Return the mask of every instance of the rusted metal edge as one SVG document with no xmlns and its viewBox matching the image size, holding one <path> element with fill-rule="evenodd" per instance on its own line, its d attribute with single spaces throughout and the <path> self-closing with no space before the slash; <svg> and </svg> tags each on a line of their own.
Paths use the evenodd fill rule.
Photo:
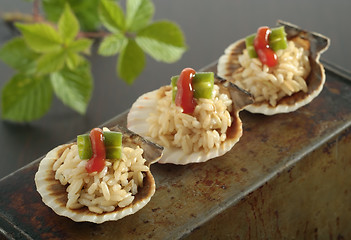
<svg viewBox="0 0 351 240">
<path fill-rule="evenodd" d="M 320 61 L 324 66 L 325 68 L 331 72 L 332 72 L 337 75 L 341 76 L 344 79 L 348 81 L 345 81 L 349 84 L 351 84 L 351 72 L 346 70 L 343 68 L 328 61 L 324 59 L 321 59 Z"/>
<path fill-rule="evenodd" d="M 19 228 L 13 224 L 4 216 L 0 212 L 0 240 L 3 237 L 7 239 L 13 240 L 18 239 L 34 239 L 29 236 L 29 235 Z"/>
</svg>

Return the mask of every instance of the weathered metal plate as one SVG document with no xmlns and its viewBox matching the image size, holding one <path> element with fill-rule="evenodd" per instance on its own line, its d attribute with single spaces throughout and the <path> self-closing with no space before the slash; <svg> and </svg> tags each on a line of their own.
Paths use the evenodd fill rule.
<svg viewBox="0 0 351 240">
<path fill-rule="evenodd" d="M 0 233 L 9 238 L 22 239 L 81 239 L 85 238 L 106 239 L 170 239 L 205 237 L 237 236 L 241 240 L 263 235 L 267 238 L 292 236 L 287 233 L 295 232 L 295 236 L 303 236 L 304 229 L 308 229 L 309 237 L 326 233 L 318 226 L 331 227 L 334 238 L 338 235 L 351 238 L 347 225 L 351 221 L 350 206 L 350 196 L 335 193 L 337 187 L 349 188 L 350 184 L 347 168 L 350 164 L 350 155 L 345 154 L 350 151 L 351 105 L 351 86 L 345 78 L 327 69 L 327 81 L 322 94 L 308 105 L 292 113 L 269 116 L 241 112 L 244 133 L 241 139 L 232 150 L 223 156 L 204 163 L 182 166 L 153 164 L 151 169 L 156 181 L 156 193 L 147 206 L 135 214 L 115 222 L 107 222 L 99 225 L 90 223 L 76 223 L 66 218 L 58 216 L 49 208 L 43 204 L 35 189 L 34 178 L 40 159 L 37 160 L 0 181 Z M 118 123 L 125 126 L 126 112 L 103 125 L 112 126 Z M 331 212 L 336 205 L 340 211 L 343 207 L 346 213 L 339 217 L 328 212 L 330 206 Z M 236 236 L 229 230 L 243 229 Z M 333 220 L 338 228 L 328 224 Z M 299 203 L 303 214 L 298 215 Z M 214 64 L 206 69 L 216 69 Z M 319 198 L 318 194 L 325 197 Z M 280 234 L 275 234 L 276 229 Z M 325 184 L 326 188 L 320 185 Z"/>
<path fill-rule="evenodd" d="M 291 167 L 286 169 L 259 188 L 238 202 L 193 231 L 186 239 L 304 239 L 350 239 L 351 233 L 350 223 L 351 215 L 351 196 L 350 192 L 351 184 L 349 177 L 351 173 L 351 129 L 350 127 L 304 157 Z"/>
</svg>

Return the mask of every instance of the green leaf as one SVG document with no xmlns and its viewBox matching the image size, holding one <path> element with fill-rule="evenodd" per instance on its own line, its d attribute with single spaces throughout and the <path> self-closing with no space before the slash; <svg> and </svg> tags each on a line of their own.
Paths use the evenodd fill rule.
<svg viewBox="0 0 351 240">
<path fill-rule="evenodd" d="M 67 52 L 66 62 L 67 66 L 70 70 L 74 70 L 76 68 L 81 64 L 85 62 L 85 59 L 78 54 L 71 52 Z"/>
<path fill-rule="evenodd" d="M 102 0 L 100 1 L 99 10 L 99 15 L 100 19 L 103 24 L 109 31 L 113 33 L 117 33 L 123 31 L 125 28 L 125 19 L 123 11 L 121 7 L 115 2 L 111 0 Z"/>
<path fill-rule="evenodd" d="M 151 24 L 139 32 L 136 38 L 136 41 L 141 48 L 155 59 L 159 61 L 163 61 L 169 63 L 175 62 L 180 59 L 182 55 L 186 50 L 184 38 L 183 34 L 180 28 L 175 24 L 171 22 L 167 21 L 159 21 Z"/>
<path fill-rule="evenodd" d="M 104 38 L 99 47 L 98 52 L 100 55 L 105 56 L 110 56 L 115 55 L 121 51 L 127 41 L 127 38 L 122 34 L 113 34 L 115 35 L 111 35 Z"/>
<path fill-rule="evenodd" d="M 58 25 L 58 29 L 61 36 L 66 43 L 68 43 L 72 42 L 77 35 L 79 31 L 79 24 L 77 19 L 73 13 L 69 5 L 66 3 L 64 10 L 59 20 Z"/>
<path fill-rule="evenodd" d="M 78 52 L 82 52 L 86 54 L 90 54 L 90 50 L 91 46 L 93 43 L 93 41 L 89 39 L 85 38 L 81 38 L 67 45 L 67 49 L 70 51 L 78 53 Z"/>
<path fill-rule="evenodd" d="M 44 54 L 38 59 L 37 68 L 37 72 L 42 75 L 43 75 L 61 70 L 63 67 L 66 59 L 66 55 L 65 51 L 61 50 L 57 52 L 52 52 Z"/>
<path fill-rule="evenodd" d="M 129 31 L 137 31 L 146 26 L 149 24 L 154 14 L 154 7 L 153 3 L 149 0 L 127 0 L 126 13 L 126 29 Z"/>
<path fill-rule="evenodd" d="M 51 84 L 48 78 L 44 77 L 27 76 L 23 74 L 16 74 L 10 81 L 6 83 L 2 91 L 2 118 L 8 120 L 19 122 L 27 122 L 32 121 L 41 117 L 49 110 L 51 105 L 53 93 Z"/>
<path fill-rule="evenodd" d="M 97 29 L 100 25 L 97 8 L 98 10 L 99 0 L 42 0 L 42 4 L 46 15 L 46 17 L 49 21 L 56 22 L 58 21 L 64 9 L 65 4 L 68 3 L 78 20 L 82 30 L 85 31 L 93 31 Z"/>
<path fill-rule="evenodd" d="M 23 24 L 17 23 L 16 25 L 18 29 L 22 32 L 24 38 L 29 47 L 35 51 L 40 53 L 44 53 L 58 51 L 61 47 L 61 38 L 57 31 L 50 25 L 43 23 L 27 24 Z"/>
<path fill-rule="evenodd" d="M 3 46 L 0 50 L 0 59 L 13 68 L 19 71 L 26 72 L 34 71 L 36 66 L 35 67 L 35 62 L 39 55 L 29 48 L 22 37 L 16 37 L 18 38 L 14 38 L 10 41 L 3 45 Z"/>
<path fill-rule="evenodd" d="M 136 78 L 140 75 L 145 66 L 145 55 L 141 48 L 137 45 L 135 41 L 131 39 L 129 39 L 127 44 L 122 50 L 118 60 L 117 70 L 118 74 L 126 83 L 131 84 L 133 83 Z"/>
<path fill-rule="evenodd" d="M 82 64 L 77 68 L 73 71 L 67 68 L 65 68 L 59 72 L 51 74 L 51 81 L 55 92 L 58 98 L 66 105 L 70 107 L 83 115 L 85 113 L 90 99 L 93 87 L 93 83 L 92 78 L 90 71 L 90 66 L 86 61 L 85 64 Z"/>
</svg>

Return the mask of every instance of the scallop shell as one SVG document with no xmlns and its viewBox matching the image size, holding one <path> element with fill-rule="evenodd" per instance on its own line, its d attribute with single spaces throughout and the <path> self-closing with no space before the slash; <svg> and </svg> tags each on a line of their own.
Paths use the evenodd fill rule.
<svg viewBox="0 0 351 240">
<path fill-rule="evenodd" d="M 311 102 L 316 97 L 317 97 L 322 90 L 325 82 L 325 74 L 323 65 L 319 61 L 320 55 L 329 48 L 330 41 L 328 38 L 320 34 L 306 31 L 292 24 L 278 20 L 279 25 L 284 26 L 288 40 L 297 41 L 309 50 L 309 59 L 311 66 L 311 71 L 308 77 L 305 79 L 308 87 L 308 92 L 305 93 L 301 91 L 291 95 L 281 98 L 275 107 L 271 106 L 267 101 L 256 102 L 246 107 L 245 109 L 253 113 L 261 113 L 267 115 L 271 115 L 279 113 L 285 113 L 294 111 L 303 106 Z M 218 75 L 231 81 L 233 81 L 231 77 L 233 72 L 240 67 L 238 60 L 238 56 L 241 55 L 246 46 L 245 45 L 245 39 L 240 39 L 232 44 L 226 49 L 224 54 L 219 59 L 217 67 Z"/>
<path fill-rule="evenodd" d="M 164 147 L 163 156 L 158 162 L 161 163 L 169 163 L 183 165 L 191 163 L 195 163 L 204 162 L 208 160 L 222 155 L 229 151 L 239 140 L 242 135 L 242 123 L 239 117 L 239 111 L 243 109 L 243 107 L 253 102 L 251 95 L 247 92 L 241 89 L 235 85 L 217 76 L 215 78 L 215 83 L 223 90 L 229 91 L 233 104 L 233 111 L 230 113 L 234 120 L 233 121 L 229 131 L 227 133 L 227 139 L 219 148 L 215 148 L 206 153 L 202 151 L 194 152 L 190 154 L 186 154 L 181 148 L 173 147 Z M 155 111 L 155 107 L 160 96 L 164 95 L 164 91 L 169 90 L 171 86 L 164 86 L 157 90 L 152 91 L 140 96 L 132 106 L 128 114 L 127 121 L 127 125 L 129 129 L 152 141 L 156 141 L 149 137 L 148 134 L 149 125 L 146 119 L 150 114 Z"/>
<path fill-rule="evenodd" d="M 67 197 L 66 186 L 61 185 L 59 181 L 55 179 L 55 173 L 52 169 L 54 163 L 63 153 L 65 149 L 77 143 L 71 143 L 58 146 L 49 152 L 40 162 L 38 171 L 35 175 L 35 182 L 37 190 L 42 197 L 42 201 L 54 211 L 58 215 L 67 217 L 77 222 L 85 222 L 102 223 L 106 221 L 117 220 L 134 213 L 141 209 L 148 203 L 155 192 L 155 181 L 150 171 L 146 172 L 146 176 L 144 178 L 143 187 L 140 188 L 133 201 L 130 205 L 122 208 L 117 207 L 113 212 L 106 212 L 99 214 L 89 211 L 87 207 L 83 207 L 79 209 L 72 209 L 66 208 Z M 110 130 L 121 131 L 123 134 L 123 146 L 136 147 L 134 146 L 138 145 L 145 150 L 143 156 L 146 160 L 146 165 L 149 166 L 161 157 L 163 148 L 146 140 L 124 128 L 116 126 Z"/>
</svg>

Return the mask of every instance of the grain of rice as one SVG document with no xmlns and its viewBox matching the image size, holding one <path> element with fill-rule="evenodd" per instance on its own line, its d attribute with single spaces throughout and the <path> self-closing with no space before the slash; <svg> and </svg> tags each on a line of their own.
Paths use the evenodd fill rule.
<svg viewBox="0 0 351 240">
<path fill-rule="evenodd" d="M 88 206 L 89 211 L 94 212 L 99 214 L 104 212 L 103 211 L 101 208 L 100 208 L 96 206 Z"/>
<path fill-rule="evenodd" d="M 115 207 L 113 206 L 105 206 L 99 205 L 99 208 L 103 210 L 105 212 L 110 212 L 114 211 Z"/>
<path fill-rule="evenodd" d="M 108 187 L 105 181 L 102 181 L 100 185 L 100 186 L 102 190 L 103 195 L 106 200 L 110 200 L 110 192 Z"/>
<path fill-rule="evenodd" d="M 69 151 L 69 150 L 67 147 L 59 159 L 56 161 L 55 162 L 53 166 L 53 170 L 56 171 L 64 161 L 65 160 L 67 155 Z"/>
<path fill-rule="evenodd" d="M 107 184 L 109 186 L 113 186 L 117 184 L 117 180 L 113 178 L 109 180 L 108 179 Z"/>
<path fill-rule="evenodd" d="M 78 202 L 82 205 L 87 206 L 90 207 L 88 206 L 93 206 L 93 204 L 91 200 L 84 198 L 83 199 L 82 197 L 78 199 Z"/>
<path fill-rule="evenodd" d="M 71 209 L 78 209 L 83 207 L 84 205 L 81 204 L 77 202 L 73 203 L 68 207 Z"/>
<path fill-rule="evenodd" d="M 95 194 L 89 194 L 88 192 L 84 191 L 82 191 L 80 195 L 80 199 L 81 198 L 89 200 L 93 200 L 95 198 Z"/>
<path fill-rule="evenodd" d="M 130 194 L 128 194 L 128 196 L 118 203 L 118 206 L 122 208 L 123 207 L 127 206 L 132 203 L 133 199 L 134 201 L 134 196 L 133 196 Z"/>
<path fill-rule="evenodd" d="M 128 173 L 126 172 L 122 174 L 121 175 L 120 179 L 121 183 L 122 186 L 126 186 L 128 183 Z"/>
<path fill-rule="evenodd" d="M 73 195 L 68 195 L 68 200 L 66 204 L 66 207 L 69 208 L 74 204 L 76 203 L 79 197 L 79 194 L 71 194 Z"/>
<path fill-rule="evenodd" d="M 116 192 L 121 189 L 121 185 L 117 184 L 116 184 L 112 186 L 112 195 L 115 191 Z"/>
</svg>

